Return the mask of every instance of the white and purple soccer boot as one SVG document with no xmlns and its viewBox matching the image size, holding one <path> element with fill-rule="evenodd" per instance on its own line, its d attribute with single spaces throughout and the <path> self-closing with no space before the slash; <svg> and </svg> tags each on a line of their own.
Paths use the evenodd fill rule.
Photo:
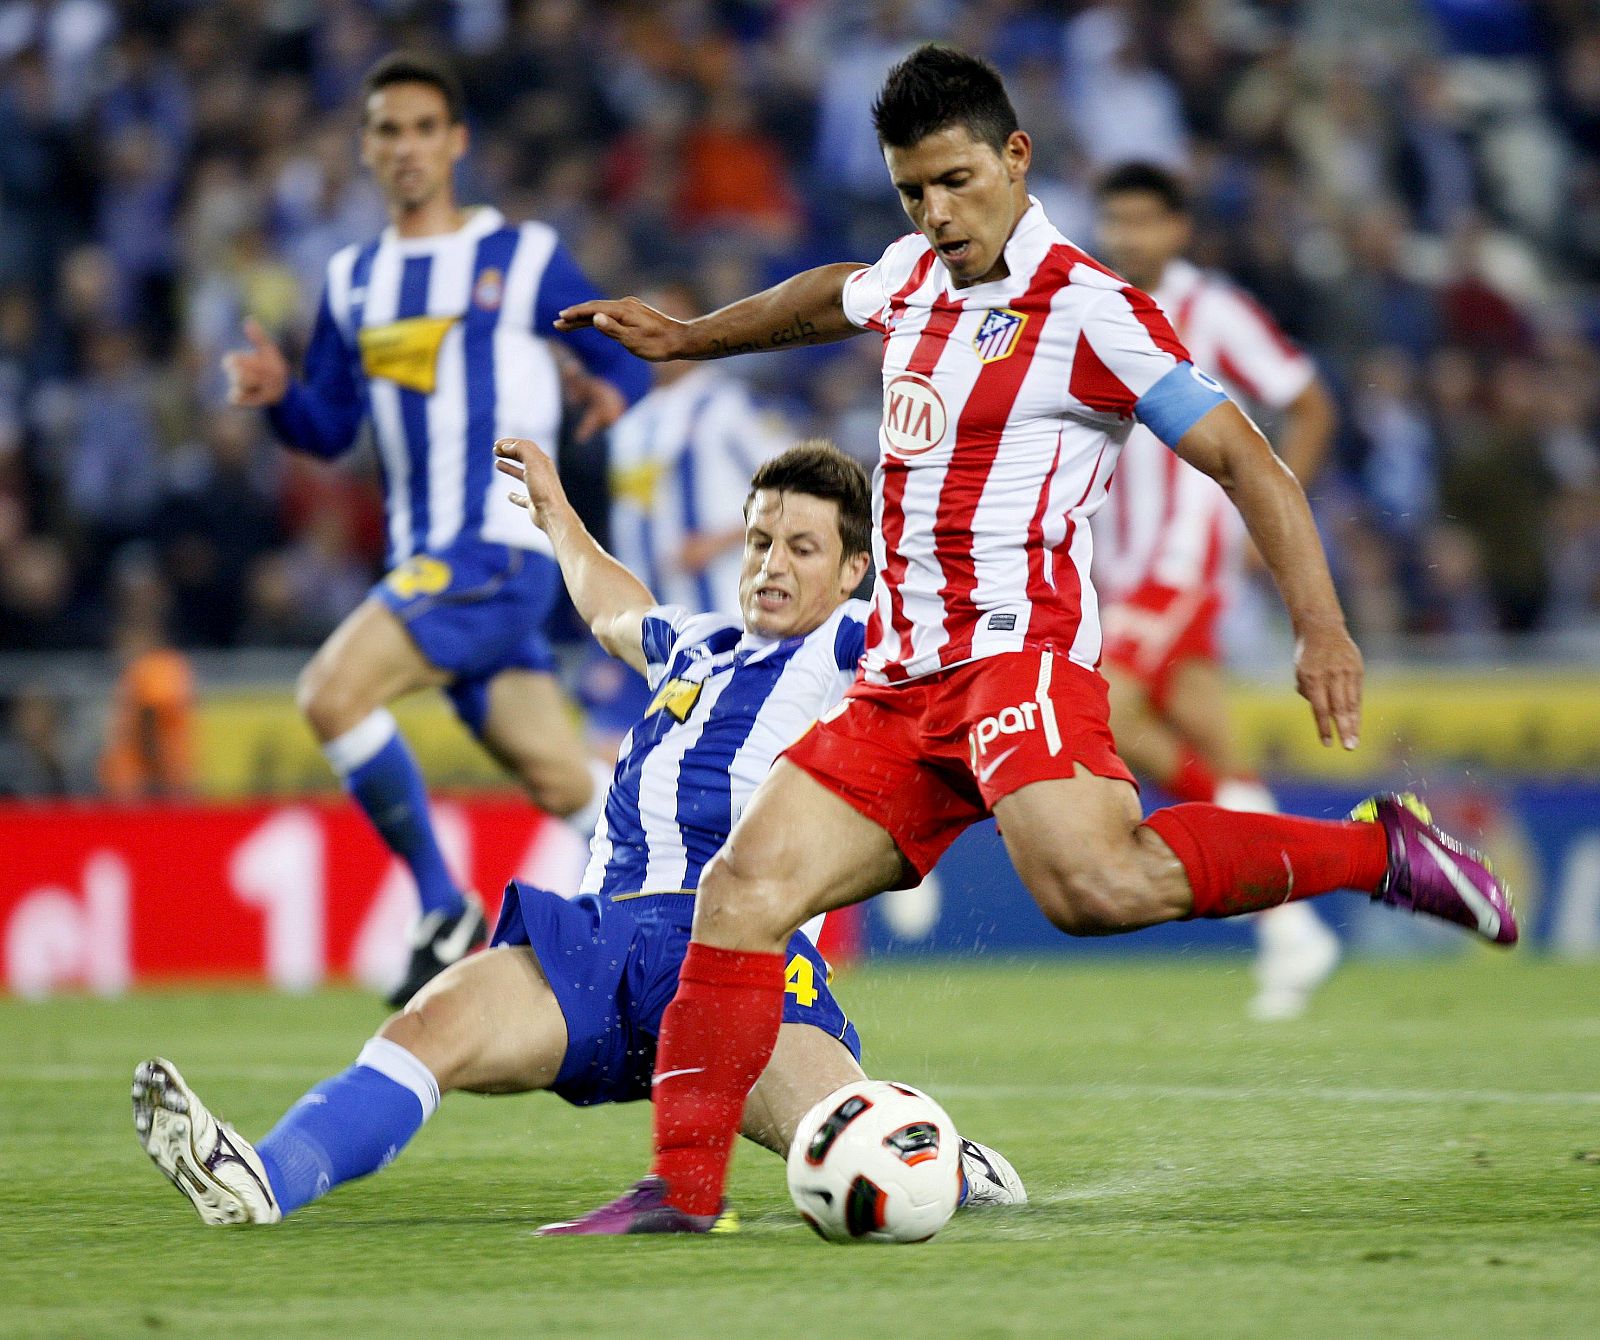
<svg viewBox="0 0 1600 1340">
<path fill-rule="evenodd" d="M 726 1209 L 719 1215 L 692 1215 L 667 1204 L 667 1185 L 660 1176 L 650 1175 L 638 1182 L 620 1198 L 573 1221 L 553 1223 L 537 1229 L 538 1236 L 615 1236 L 641 1234 L 692 1234 L 729 1233 L 738 1231 L 738 1215 Z"/>
<path fill-rule="evenodd" d="M 1434 825 L 1427 807 L 1411 794 L 1381 794 L 1362 802 L 1350 815 L 1353 820 L 1379 823 L 1385 831 L 1388 847 L 1388 872 L 1373 896 L 1375 901 L 1446 920 L 1470 929 L 1492 943 L 1508 946 L 1516 943 L 1519 934 L 1509 891 L 1492 873 L 1484 856 L 1467 848 Z"/>
<path fill-rule="evenodd" d="M 152 1058 L 136 1066 L 131 1092 L 135 1130 L 142 1147 L 165 1177 L 187 1197 L 201 1218 L 209 1226 L 276 1223 L 283 1218 L 263 1166 L 252 1145 L 230 1127 L 218 1122 L 190 1089 L 174 1065 L 163 1058 Z"/>
<path fill-rule="evenodd" d="M 996 1150 L 962 1137 L 960 1141 L 960 1158 L 962 1173 L 962 1193 L 957 1208 L 970 1209 L 1025 1205 L 1029 1201 L 1026 1188 L 1011 1162 Z"/>
</svg>

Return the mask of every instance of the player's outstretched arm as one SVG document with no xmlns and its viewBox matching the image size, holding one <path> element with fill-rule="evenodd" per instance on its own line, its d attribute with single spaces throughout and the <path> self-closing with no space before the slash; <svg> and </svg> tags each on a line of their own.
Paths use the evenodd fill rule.
<svg viewBox="0 0 1600 1340">
<path fill-rule="evenodd" d="M 1231 402 L 1222 402 L 1203 416 L 1175 444 L 1179 456 L 1218 481 L 1235 503 L 1287 606 L 1296 636 L 1297 689 L 1310 703 L 1323 744 L 1331 745 L 1336 735 L 1347 750 L 1358 746 L 1364 669 L 1360 652 L 1351 639 L 1304 492 L 1252 422 Z"/>
<path fill-rule="evenodd" d="M 235 405 L 264 409 L 273 431 L 287 446 L 330 460 L 352 448 L 365 414 L 365 404 L 345 347 L 324 294 L 306 354 L 305 380 L 295 380 L 283 354 L 254 318 L 246 319 L 244 331 L 250 347 L 225 354 L 221 362 L 229 384 L 228 399 Z"/>
<path fill-rule="evenodd" d="M 553 462 L 536 444 L 525 439 L 499 439 L 494 446 L 497 469 L 522 483 L 522 490 L 510 493 L 513 501 L 527 509 L 535 524 L 549 537 L 574 606 L 606 651 L 644 673 L 648 671 L 643 646 L 643 619 L 657 602 L 647 587 L 594 540 L 566 496 Z"/>
<path fill-rule="evenodd" d="M 767 290 L 688 322 L 676 320 L 633 297 L 580 303 L 562 310 L 554 325 L 559 332 L 593 328 L 614 339 L 635 354 L 650 361 L 699 360 L 836 341 L 861 332 L 845 315 L 842 298 L 846 278 L 864 266 L 847 263 L 818 267 L 796 275 Z"/>
</svg>

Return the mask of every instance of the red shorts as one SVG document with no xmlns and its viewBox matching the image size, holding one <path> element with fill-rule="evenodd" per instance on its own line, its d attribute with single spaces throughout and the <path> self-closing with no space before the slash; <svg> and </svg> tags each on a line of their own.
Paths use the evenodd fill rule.
<svg viewBox="0 0 1600 1340">
<path fill-rule="evenodd" d="M 892 687 L 856 681 L 843 700 L 783 755 L 890 834 L 909 863 L 924 877 L 962 830 L 988 815 L 1001 798 L 1033 782 L 1072 777 L 1077 763 L 1099 776 L 1134 781 L 1115 749 L 1109 728 L 1106 684 L 1100 675 L 1048 650 L 1030 650 L 991 656 Z"/>
<path fill-rule="evenodd" d="M 1103 661 L 1137 679 L 1144 686 L 1154 707 L 1164 708 L 1170 695 L 1173 671 L 1185 660 L 1218 661 L 1217 625 L 1222 607 L 1221 595 L 1213 589 L 1201 587 L 1179 589 L 1148 582 L 1102 612 Z"/>
</svg>

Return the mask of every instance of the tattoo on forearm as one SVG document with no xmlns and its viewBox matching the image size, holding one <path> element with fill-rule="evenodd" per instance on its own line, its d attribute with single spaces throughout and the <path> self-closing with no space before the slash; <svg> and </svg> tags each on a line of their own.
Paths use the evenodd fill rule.
<svg viewBox="0 0 1600 1340">
<path fill-rule="evenodd" d="M 803 317 L 801 313 L 796 312 L 790 325 L 773 332 L 768 347 L 779 348 L 792 343 L 811 343 L 818 334 L 815 325 Z"/>
<path fill-rule="evenodd" d="M 713 338 L 710 342 L 710 356 L 716 358 L 748 353 L 757 352 L 763 347 L 758 341 L 747 341 L 735 343 L 718 338 Z"/>
<path fill-rule="evenodd" d="M 710 356 L 716 358 L 781 348 L 796 343 L 816 343 L 819 337 L 816 325 L 805 318 L 797 311 L 790 323 L 774 331 L 764 339 L 734 342 L 719 338 L 712 338 L 709 348 Z"/>
</svg>

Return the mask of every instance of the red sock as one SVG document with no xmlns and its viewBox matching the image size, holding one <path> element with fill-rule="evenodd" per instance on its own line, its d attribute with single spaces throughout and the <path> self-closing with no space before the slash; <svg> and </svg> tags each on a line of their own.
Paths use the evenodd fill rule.
<svg viewBox="0 0 1600 1340">
<path fill-rule="evenodd" d="M 1161 783 L 1164 789 L 1178 801 L 1210 803 L 1214 800 L 1219 780 L 1211 768 L 1191 749 L 1184 747 L 1181 751 L 1176 771 Z"/>
<path fill-rule="evenodd" d="M 1387 870 L 1387 840 L 1381 825 L 1362 822 L 1335 822 L 1226 810 L 1208 804 L 1184 804 L 1157 811 L 1146 822 L 1174 851 L 1188 875 L 1193 897 L 1191 917 L 1222 918 L 1254 911 L 1340 889 L 1374 891 Z"/>
<path fill-rule="evenodd" d="M 688 1213 L 707 1216 L 719 1212 L 732 1145 L 737 1135 L 746 1098 L 772 1055 L 782 1019 L 784 955 L 726 950 L 691 941 L 681 969 L 678 989 L 663 1016 L 655 1066 L 654 1108 L 655 1160 L 652 1171 L 666 1180 L 669 1204 Z"/>
</svg>

